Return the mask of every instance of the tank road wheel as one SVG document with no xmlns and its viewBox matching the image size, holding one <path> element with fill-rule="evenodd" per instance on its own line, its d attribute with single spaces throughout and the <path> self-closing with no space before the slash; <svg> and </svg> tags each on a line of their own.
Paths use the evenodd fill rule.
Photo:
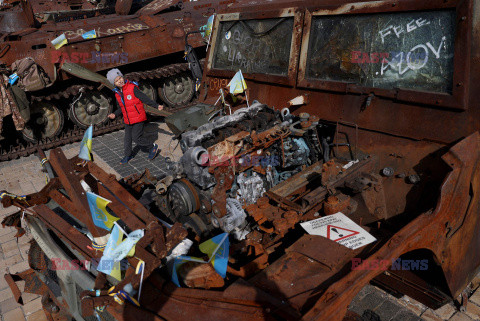
<svg viewBox="0 0 480 321">
<path fill-rule="evenodd" d="M 64 122 L 64 117 L 63 112 L 50 102 L 35 102 L 32 107 L 31 112 L 31 116 L 29 121 L 22 132 L 23 136 L 27 141 L 34 142 L 47 138 L 53 138 L 59 135 L 63 128 Z"/>
<path fill-rule="evenodd" d="M 95 90 L 83 93 L 78 100 L 74 101 L 70 106 L 69 111 L 69 118 L 77 125 L 82 128 L 86 128 L 93 124 L 94 125 L 98 125 L 107 121 L 108 115 L 112 112 L 113 108 L 109 98 L 100 91 Z"/>
<path fill-rule="evenodd" d="M 150 83 L 146 82 L 139 82 L 139 89 L 144 93 L 150 98 L 155 101 L 156 101 L 157 97 L 157 94 L 154 88 Z"/>
<path fill-rule="evenodd" d="M 186 104 L 191 101 L 195 92 L 195 83 L 191 76 L 187 73 L 183 73 L 168 77 L 165 81 L 158 89 L 159 94 L 162 100 L 171 107 L 180 107 Z"/>
</svg>

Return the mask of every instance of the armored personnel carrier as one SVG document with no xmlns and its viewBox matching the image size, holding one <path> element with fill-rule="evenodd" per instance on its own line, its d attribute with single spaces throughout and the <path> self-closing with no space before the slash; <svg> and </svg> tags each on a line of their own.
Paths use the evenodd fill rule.
<svg viewBox="0 0 480 321">
<path fill-rule="evenodd" d="M 76 16 L 66 20 L 58 17 L 40 23 L 35 15 L 30 2 L 22 1 L 12 9 L 0 11 L 1 52 L 0 59 L 5 77 L 16 74 L 19 78 L 12 87 L 5 82 L 5 102 L 15 107 L 7 107 L 3 115 L 8 115 L 13 109 L 15 128 L 29 144 L 23 143 L 14 132 L 13 125 L 5 123 L 0 159 L 4 160 L 33 152 L 37 147 L 48 148 L 82 138 L 79 130 L 92 124 L 97 126 L 96 134 L 119 128 L 120 121 L 108 122 L 107 115 L 112 111 L 113 105 L 111 90 L 97 82 L 94 73 L 105 74 L 108 69 L 120 66 L 127 78 L 140 83 L 140 88 L 152 98 L 160 100 L 170 111 L 191 102 L 196 90 L 196 82 L 185 59 L 186 35 L 195 31 L 188 39 L 189 48 L 204 48 L 198 51 L 200 58 L 205 55 L 206 35 L 198 32 L 206 28 L 208 18 L 213 15 L 218 7 L 228 5 L 229 1 L 190 2 L 166 1 L 158 0 L 145 5 L 134 13 L 129 15 L 135 5 L 134 1 L 119 1 L 114 5 L 117 13 L 103 14 L 97 12 L 95 16 L 78 17 L 78 10 L 74 12 Z M 64 43 L 56 47 L 51 42 L 62 38 Z M 72 74 L 72 68 L 64 68 L 73 64 L 79 73 Z"/>
</svg>

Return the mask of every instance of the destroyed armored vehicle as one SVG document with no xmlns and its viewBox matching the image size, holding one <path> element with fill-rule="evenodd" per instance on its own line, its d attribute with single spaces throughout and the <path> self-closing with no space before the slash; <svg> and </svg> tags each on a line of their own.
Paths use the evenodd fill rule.
<svg viewBox="0 0 480 321">
<path fill-rule="evenodd" d="M 466 298 L 464 290 L 480 268 L 479 166 L 480 149 L 475 94 L 478 89 L 480 45 L 474 36 L 479 33 L 479 0 L 418 2 L 406 0 L 354 2 L 308 1 L 249 4 L 235 3 L 216 16 L 198 103 L 181 113 L 190 117 L 168 116 L 167 123 L 178 138 L 184 156 L 168 163 L 169 175 L 154 178 L 146 173 L 123 179 L 125 188 L 91 161 L 83 166 L 77 159 L 67 160 L 60 150 L 53 151 L 49 160 L 56 174 L 41 193 L 26 196 L 4 195 L 1 203 L 21 207 L 45 261 L 60 257 L 67 267 L 72 258 L 86 262 L 85 269 L 72 272 L 56 271 L 66 303 L 55 302 L 54 295 L 45 290 L 46 302 L 72 315 L 114 317 L 119 320 L 281 320 L 362 320 L 347 307 L 360 290 L 371 281 L 395 293 L 407 295 L 435 309 L 460 296 Z M 112 201 L 109 207 L 127 233 L 144 228 L 144 237 L 137 243 L 135 255 L 127 258 L 125 274 L 120 282 L 97 270 L 101 251 L 96 250 L 109 234 L 94 225 L 84 193 L 89 190 Z M 230 96 L 229 82 L 240 69 L 245 77 L 242 93 Z M 52 266 L 37 264 L 31 259 L 36 275 L 52 274 Z M 22 229 L 20 213 L 7 218 L 8 224 Z M 12 280 L 30 278 L 30 274 L 6 276 Z M 219 270 L 218 262 L 226 264 L 224 273 Z M 205 248 L 214 242 L 217 252 Z"/>
<path fill-rule="evenodd" d="M 148 4 L 152 0 L 147 0 L 133 1 L 130 5 L 122 1 L 118 1 L 118 5 L 114 0 L 102 0 L 98 1 L 94 0 L 54 1 L 31 0 L 27 2 L 31 5 L 35 17 L 38 21 L 40 23 L 47 21 L 53 21 L 57 22 L 82 19 L 98 15 L 111 14 L 116 12 L 116 8 L 118 14 L 125 14 L 126 6 L 131 6 L 130 12 L 135 12 L 143 6 Z M 19 9 L 21 12 L 22 1 L 18 0 L 12 0 L 10 1 L 4 1 L 0 10 L 3 11 L 15 11 Z M 8 19 L 13 16 L 5 18 Z"/>
<path fill-rule="evenodd" d="M 209 39 L 206 32 L 208 18 L 220 8 L 228 5 L 230 1 L 209 1 L 191 2 L 155 0 L 145 5 L 137 1 L 119 1 L 115 3 L 116 11 L 105 14 L 98 12 L 94 16 L 72 11 L 76 16 L 65 19 L 59 17 L 40 22 L 34 9 L 36 2 L 21 1 L 15 7 L 0 12 L 0 33 L 1 39 L 0 62 L 2 66 L 2 99 L 4 106 L 0 115 L 2 120 L 12 113 L 13 122 L 6 121 L 1 143 L 0 161 L 35 152 L 37 147 L 50 148 L 81 139 L 82 130 L 92 124 L 96 126 L 95 135 L 122 127 L 121 118 L 111 122 L 107 116 L 113 110 L 115 101 L 109 84 L 95 73 L 104 74 L 113 67 L 119 67 L 128 79 L 138 82 L 140 89 L 153 99 L 158 100 L 171 112 L 188 104 L 196 94 L 201 76 L 201 69 L 198 59 L 205 56 L 205 47 Z M 43 5 L 52 5 L 49 1 Z"/>
</svg>

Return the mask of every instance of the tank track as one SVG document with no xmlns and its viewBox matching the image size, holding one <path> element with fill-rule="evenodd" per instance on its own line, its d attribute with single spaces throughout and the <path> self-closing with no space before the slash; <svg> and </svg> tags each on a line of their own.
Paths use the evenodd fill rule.
<svg viewBox="0 0 480 321">
<path fill-rule="evenodd" d="M 37 143 L 22 143 L 17 140 L 17 146 L 10 146 L 9 149 L 0 149 L 0 162 L 27 156 L 36 152 L 38 148 L 46 150 L 82 140 L 84 134 L 84 130 L 74 126 L 74 128 L 64 132 L 62 132 L 60 136 L 53 139 L 44 139 Z M 129 73 L 124 76 L 131 81 L 151 80 L 156 80 L 169 77 L 184 72 L 189 71 L 188 63 L 177 63 L 151 70 Z M 31 97 L 32 102 L 45 100 L 47 101 L 65 99 L 77 96 L 82 88 L 89 90 L 95 90 L 96 86 L 84 84 L 76 84 L 65 89 L 48 95 Z M 109 121 L 106 125 L 99 127 L 95 126 L 93 135 L 96 136 L 122 129 L 124 126 L 123 120 L 118 118 L 113 121 Z M 192 106 L 193 102 L 184 106 L 177 108 L 171 108 L 166 106 L 165 111 L 173 112 Z"/>
<path fill-rule="evenodd" d="M 36 144 L 32 143 L 28 143 L 24 145 L 21 144 L 17 146 L 11 146 L 8 151 L 4 149 L 0 150 L 0 161 L 5 161 L 27 156 L 36 152 L 38 148 L 46 150 L 82 140 L 85 130 L 83 129 L 76 128 L 62 133 L 60 136 L 53 139 L 45 139 Z M 97 136 L 122 129 L 124 124 L 122 119 L 117 119 L 99 128 L 95 127 L 93 134 L 93 136 Z"/>
</svg>

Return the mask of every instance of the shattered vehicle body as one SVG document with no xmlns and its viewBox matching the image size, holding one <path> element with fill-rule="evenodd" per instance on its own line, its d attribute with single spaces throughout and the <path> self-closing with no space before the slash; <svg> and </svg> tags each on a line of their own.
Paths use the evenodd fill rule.
<svg viewBox="0 0 480 321">
<path fill-rule="evenodd" d="M 26 196 L 4 195 L 1 203 L 24 208 L 28 227 L 40 221 L 74 250 L 64 257 L 90 261 L 102 255 L 87 247 L 92 243 L 85 234 L 68 225 L 67 217 L 47 209 L 52 200 L 82 224 L 95 238 L 105 236 L 92 223 L 81 180 L 98 194 L 111 200 L 110 209 L 121 218 L 127 230 L 145 229 L 145 237 L 139 243 L 137 256 L 128 258 L 129 264 L 123 280 L 115 283 L 93 267 L 60 277 L 64 285 L 88 277 L 80 292 L 81 305 L 69 294 L 65 309 L 87 318 L 99 313 L 108 313 L 119 320 L 143 319 L 148 320 L 268 320 L 272 319 L 335 320 L 362 320 L 347 307 L 364 285 L 372 282 L 398 294 L 405 294 L 435 309 L 460 296 L 480 267 L 479 162 L 478 104 L 474 93 L 478 92 L 480 69 L 479 19 L 480 1 L 417 1 L 353 1 L 305 1 L 269 4 L 235 3 L 216 16 L 198 103 L 186 112 L 193 120 L 166 119 L 184 153 L 178 162 L 168 164 L 169 175 L 154 178 L 146 173 L 123 180 L 133 194 L 151 191 L 161 219 L 175 225 L 169 228 L 93 162 L 78 166 L 78 159 L 67 160 L 57 149 L 49 159 L 56 174 L 42 192 Z M 198 243 L 220 233 L 228 233 L 230 245 L 225 278 L 210 264 L 188 262 L 178 267 L 179 288 L 170 279 L 168 256 L 187 240 L 195 244 L 179 254 L 202 256 Z M 335 225 L 326 236 L 306 233 L 305 223 L 327 220 L 341 213 L 375 239 L 352 247 L 348 242 L 352 229 Z M 129 284 L 138 291 L 141 281 L 135 270 L 138 258 L 146 262 L 147 269 L 139 307 L 126 301 L 119 305 L 114 295 Z M 248 91 L 234 98 L 223 92 L 237 70 L 242 70 Z M 20 213 L 9 217 L 8 225 L 23 227 Z M 38 235 L 35 239 L 50 260 L 48 248 Z M 206 118 L 204 124 L 187 125 Z"/>
<path fill-rule="evenodd" d="M 478 1 L 466 1 L 417 3 L 412 1 L 390 2 L 341 2 L 304 1 L 278 5 L 278 9 L 260 4 L 254 8 L 238 3 L 217 17 L 204 76 L 209 90 L 203 94 L 205 105 L 218 103 L 219 90 L 225 90 L 236 71 L 241 70 L 248 87 L 248 95 L 243 96 L 243 103 L 249 97 L 267 106 L 278 116 L 269 119 L 260 113 L 241 118 L 242 109 L 181 135 L 183 173 L 199 192 L 199 213 L 205 210 L 203 199 L 209 196 L 213 200 L 211 214 L 200 215 L 207 223 L 234 234 L 227 222 L 233 216 L 232 197 L 241 202 L 248 222 L 256 221 L 255 229 L 244 231 L 245 223 L 236 225 L 243 232 L 248 232 L 247 240 L 255 239 L 271 254 L 273 243 L 287 243 L 284 255 L 258 274 L 247 278 L 250 284 L 290 305 L 306 319 L 341 320 L 349 303 L 362 287 L 371 281 L 397 293 L 406 294 L 434 309 L 460 295 L 479 268 L 478 195 L 478 125 L 475 120 L 478 115 L 475 99 L 479 72 L 479 45 L 473 40 L 478 33 Z M 317 215 L 330 215 L 342 212 L 377 238 L 377 242 L 355 250 L 346 249 L 324 239 L 291 238 L 297 222 L 312 220 Z M 184 215 L 194 208 L 195 193 L 183 193 L 181 199 L 177 188 L 171 188 L 174 207 L 170 212 L 179 222 L 199 228 L 197 214 Z M 245 170 L 237 161 L 250 153 L 260 156 L 277 156 L 280 161 L 270 174 L 268 164 Z M 196 169 L 206 149 L 209 175 Z M 428 268 L 408 267 L 408 263 L 428 260 Z M 235 159 L 227 169 L 214 161 Z M 281 163 L 286 159 L 300 161 L 289 168 Z M 250 100 L 250 111 L 254 112 L 256 105 Z M 397 267 L 402 260 L 407 262 L 407 267 Z M 263 237 L 255 236 L 260 230 Z M 294 141 L 293 147 L 286 137 Z"/>
<path fill-rule="evenodd" d="M 5 124 L 0 159 L 5 160 L 34 153 L 37 147 L 45 149 L 81 139 L 81 130 L 92 124 L 96 126 L 96 135 L 121 128 L 121 120 L 110 121 L 107 116 L 115 106 L 111 86 L 106 79 L 96 74 L 104 75 L 109 69 L 120 66 L 127 79 L 138 82 L 141 90 L 154 100 L 159 97 L 168 112 L 188 105 L 194 97 L 202 74 L 198 59 L 205 56 L 205 47 L 209 39 L 205 33 L 208 18 L 219 9 L 228 5 L 230 1 L 183 2 L 158 0 L 146 3 L 136 1 L 120 0 L 114 3 L 115 10 L 106 12 L 92 9 L 88 14 L 81 10 L 59 11 L 62 3 L 20 1 L 12 8 L 0 11 L 0 24 L 1 42 L 0 63 L 4 65 L 2 71 L 2 100 L 5 105 L 1 114 L 2 121 L 12 114 L 13 124 Z M 43 5 L 51 7 L 59 13 L 52 18 L 39 18 L 40 10 L 46 10 Z M 65 38 L 64 43 L 56 47 L 51 41 Z M 20 77 L 10 87 L 8 76 Z M 196 48 L 199 55 L 189 53 Z M 18 135 L 13 135 L 15 129 Z"/>
</svg>

